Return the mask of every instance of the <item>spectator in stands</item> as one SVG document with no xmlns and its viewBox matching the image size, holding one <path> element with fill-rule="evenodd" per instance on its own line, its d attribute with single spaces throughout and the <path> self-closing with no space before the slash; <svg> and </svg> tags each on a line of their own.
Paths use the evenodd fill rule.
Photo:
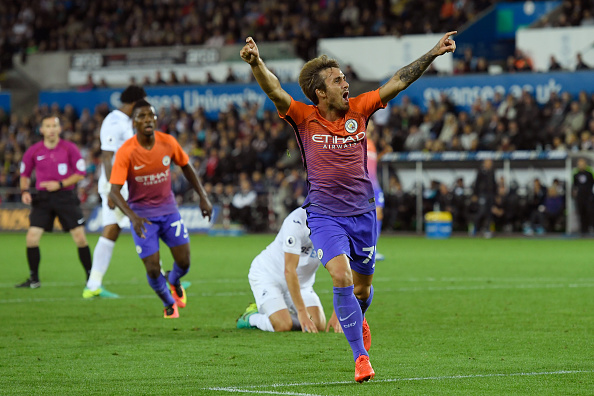
<svg viewBox="0 0 594 396">
<path fill-rule="evenodd" d="M 359 78 L 357 74 L 354 70 L 350 64 L 346 65 L 344 72 L 345 76 L 345 78 L 350 82 L 354 82 L 359 80 Z"/>
<path fill-rule="evenodd" d="M 491 208 L 493 207 L 494 200 L 497 193 L 497 185 L 495 179 L 495 173 L 493 167 L 493 162 L 490 158 L 483 161 L 481 168 L 478 171 L 473 187 L 473 194 L 476 198 L 476 201 L 478 205 L 476 214 L 473 220 L 472 234 L 473 236 L 482 231 L 484 231 L 484 236 L 488 238 L 491 237 L 491 233 L 490 229 L 492 218 Z"/>
<path fill-rule="evenodd" d="M 553 185 L 547 189 L 547 194 L 544 205 L 545 209 L 545 217 L 546 223 L 545 227 L 547 231 L 551 232 L 562 228 L 564 226 L 559 222 L 562 220 L 565 208 L 565 203 L 564 196 L 560 194 L 556 186 Z"/>
<path fill-rule="evenodd" d="M 565 116 L 561 126 L 564 130 L 566 128 L 572 133 L 578 134 L 583 131 L 586 121 L 586 115 L 582 110 L 578 101 L 571 101 L 569 112 Z"/>
<path fill-rule="evenodd" d="M 169 85 L 176 85 L 180 84 L 180 82 L 176 75 L 175 71 L 171 70 L 170 73 L 170 77 L 168 82 L 166 83 Z"/>
<path fill-rule="evenodd" d="M 593 223 L 594 215 L 593 216 L 594 196 L 593 190 L 594 186 L 594 181 L 593 170 L 588 164 L 585 158 L 578 158 L 577 165 L 573 172 L 573 180 L 572 195 L 576 203 L 576 209 L 580 224 L 580 231 L 583 236 L 588 234 Z"/>
<path fill-rule="evenodd" d="M 542 235 L 546 232 L 545 228 L 546 222 L 546 213 L 545 202 L 547 194 L 547 188 L 541 184 L 540 179 L 536 178 L 533 181 L 533 187 L 531 191 L 527 202 L 526 211 L 528 219 L 524 225 L 524 235 L 531 236 L 536 232 L 537 235 Z"/>
<path fill-rule="evenodd" d="M 507 223 L 504 199 L 505 197 L 505 188 L 503 188 L 503 191 L 499 191 L 495 196 L 491 210 L 491 217 L 493 221 L 494 229 L 497 231 L 502 231 L 506 229 Z M 491 236 L 489 233 L 487 236 Z"/>
<path fill-rule="evenodd" d="M 237 79 L 233 70 L 231 67 L 228 67 L 227 71 L 227 75 L 225 78 L 225 82 L 228 83 L 232 83 L 237 81 Z"/>
<path fill-rule="evenodd" d="M 231 202 L 230 213 L 232 221 L 236 221 L 247 229 L 252 231 L 253 224 L 252 211 L 255 207 L 256 203 L 257 193 L 253 189 L 249 180 L 245 179 L 240 182 L 240 189 L 234 194 Z"/>
<path fill-rule="evenodd" d="M 384 221 L 391 229 L 398 230 L 409 230 L 412 226 L 412 220 L 415 214 L 415 210 L 414 197 L 410 194 L 405 192 L 396 176 L 391 175 L 389 179 L 389 185 L 385 199 L 386 201 L 384 217 Z"/>
<path fill-rule="evenodd" d="M 162 73 L 159 69 L 157 72 L 156 70 L 154 85 L 165 85 L 167 84 L 165 80 L 164 80 L 162 76 Z"/>
<path fill-rule="evenodd" d="M 443 142 L 447 145 L 451 143 L 452 138 L 458 134 L 459 125 L 457 120 L 455 114 L 451 113 L 446 113 L 444 122 L 443 126 L 440 131 L 438 139 Z"/>
<path fill-rule="evenodd" d="M 549 66 L 548 70 L 551 71 L 562 71 L 564 70 L 560 63 L 559 63 L 554 55 L 551 55 L 549 59 Z"/>
<path fill-rule="evenodd" d="M 418 151 L 422 150 L 425 146 L 425 142 L 427 141 L 429 137 L 425 135 L 421 131 L 416 125 L 412 125 L 409 130 L 408 135 L 404 142 L 404 151 Z"/>
<path fill-rule="evenodd" d="M 585 70 L 590 70 L 591 68 L 589 65 L 584 62 L 582 56 L 581 52 L 578 52 L 576 55 L 576 64 L 575 69 L 576 71 Z"/>
<path fill-rule="evenodd" d="M 295 139 L 289 139 L 287 142 L 287 148 L 286 152 L 277 163 L 276 166 L 280 169 L 292 169 L 299 166 L 301 163 L 301 154 L 297 145 Z"/>
<path fill-rule="evenodd" d="M 97 86 L 94 81 L 93 75 L 89 73 L 87 76 L 87 78 L 86 82 L 79 87 L 79 90 L 82 91 L 88 91 L 93 90 L 97 88 Z"/>
</svg>

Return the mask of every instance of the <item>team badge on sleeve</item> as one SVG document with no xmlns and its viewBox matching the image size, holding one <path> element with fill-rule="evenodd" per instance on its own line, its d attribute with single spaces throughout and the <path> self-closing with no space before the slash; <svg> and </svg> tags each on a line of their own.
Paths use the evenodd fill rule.
<svg viewBox="0 0 594 396">
<path fill-rule="evenodd" d="M 352 133 L 351 134 L 356 132 L 358 128 L 358 124 L 356 120 L 352 119 L 350 119 L 346 121 L 345 125 L 345 129 L 348 133 Z"/>
<path fill-rule="evenodd" d="M 170 157 L 166 155 L 166 156 L 163 157 L 162 162 L 164 166 L 169 166 L 171 161 Z"/>
<path fill-rule="evenodd" d="M 285 243 L 288 247 L 292 247 L 295 246 L 296 242 L 296 238 L 293 236 L 288 236 Z"/>
<path fill-rule="evenodd" d="M 323 257 L 323 253 L 322 249 L 318 249 L 317 254 L 319 260 L 321 260 Z"/>
<path fill-rule="evenodd" d="M 86 167 L 85 160 L 81 158 L 77 161 L 76 166 L 77 169 L 82 172 L 86 170 Z"/>
</svg>

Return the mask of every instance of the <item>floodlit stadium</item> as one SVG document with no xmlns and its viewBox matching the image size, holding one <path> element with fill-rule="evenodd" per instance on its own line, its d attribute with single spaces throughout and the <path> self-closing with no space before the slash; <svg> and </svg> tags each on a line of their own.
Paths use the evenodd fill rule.
<svg viewBox="0 0 594 396">
<path fill-rule="evenodd" d="M 594 278 L 589 249 L 594 230 L 594 1 L 495 1 L 331 0 L 315 2 L 265 1 L 128 1 L 6 1 L 0 5 L 0 236 L 2 278 L 0 282 L 2 394 L 167 394 L 222 395 L 236 393 L 292 395 L 479 394 L 591 394 L 594 388 L 592 294 Z M 367 305 L 355 253 L 344 256 L 354 272 L 355 296 L 373 337 L 350 331 L 347 311 L 335 310 L 338 284 L 334 258 L 326 257 L 341 241 L 322 246 L 315 231 L 299 241 L 283 221 L 302 204 L 315 214 L 320 201 L 332 210 L 349 206 L 361 185 L 375 188 L 375 196 L 365 200 L 377 229 L 377 245 L 364 248 L 360 261 L 372 267 L 373 287 Z M 300 86 L 300 73 L 312 59 L 324 54 L 340 63 L 334 83 L 343 90 L 333 100 L 328 82 L 322 90 Z M 284 284 L 278 307 L 264 298 L 273 283 L 257 284 L 250 267 L 272 255 L 274 242 L 279 244 L 274 279 Z M 327 134 L 311 137 L 320 149 L 303 164 L 309 149 L 301 124 L 293 103 L 316 109 L 315 127 Z M 310 282 L 314 299 L 295 298 L 295 281 L 302 261 L 322 261 Z M 278 80 L 284 94 L 264 89 L 269 81 L 256 71 L 263 63 L 249 63 L 247 36 L 254 39 L 265 66 Z M 117 152 L 134 132 L 141 148 L 155 135 L 164 148 L 158 159 L 130 145 Z M 300 331 L 308 319 L 298 313 L 305 302 L 313 322 L 311 303 L 321 310 L 319 334 Z M 361 376 L 355 345 L 372 340 L 368 354 L 375 373 Z M 352 176 L 356 179 L 320 199 L 319 179 Z M 178 208 L 180 218 L 167 218 L 171 234 L 152 229 L 164 206 Z M 334 133 L 335 119 L 324 118 L 342 104 L 357 113 Z M 317 160 L 330 151 L 344 154 L 337 167 L 316 173 Z M 381 106 L 361 105 L 360 95 L 375 91 Z M 126 168 L 152 174 L 129 173 L 126 193 L 116 194 Z M 353 253 L 363 231 L 344 231 Z M 69 159 L 54 157 L 56 141 L 67 144 Z M 54 190 L 73 195 L 50 209 Z M 106 197 L 125 213 L 112 221 Z M 403 89 L 393 100 L 385 93 L 396 80 Z M 306 225 L 324 232 L 319 217 L 312 216 Z M 127 130 L 111 137 L 107 132 L 112 124 Z M 142 206 L 157 189 L 161 200 Z M 284 323 L 276 316 L 283 305 L 288 312 Z M 162 194 L 163 180 L 171 183 L 171 194 Z M 103 169 L 111 161 L 111 182 Z M 341 322 L 346 335 L 334 331 Z M 290 253 L 301 260 L 290 265 Z"/>
</svg>

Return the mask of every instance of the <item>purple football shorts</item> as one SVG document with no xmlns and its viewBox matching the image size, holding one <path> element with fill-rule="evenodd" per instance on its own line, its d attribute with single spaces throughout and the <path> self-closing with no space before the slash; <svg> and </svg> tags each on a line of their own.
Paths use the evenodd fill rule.
<svg viewBox="0 0 594 396">
<path fill-rule="evenodd" d="M 310 237 L 312 241 L 318 257 L 324 266 L 333 258 L 341 254 L 345 254 L 349 257 L 351 268 L 362 275 L 370 275 L 374 273 L 377 236 L 376 211 L 372 211 L 354 216 L 331 216 L 307 212 L 307 224 L 311 231 Z"/>
<path fill-rule="evenodd" d="M 133 229 L 131 232 L 136 246 L 136 250 L 140 258 L 145 258 L 159 251 L 159 238 L 163 240 L 169 248 L 189 243 L 189 234 L 178 211 L 171 214 L 149 218 L 152 224 L 145 224 L 146 229 L 145 236 L 145 240 L 139 237 Z"/>
</svg>

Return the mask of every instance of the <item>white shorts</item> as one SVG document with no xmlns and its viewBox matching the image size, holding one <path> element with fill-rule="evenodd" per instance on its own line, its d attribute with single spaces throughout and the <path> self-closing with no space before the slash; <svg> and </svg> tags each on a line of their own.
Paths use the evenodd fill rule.
<svg viewBox="0 0 594 396">
<path fill-rule="evenodd" d="M 258 308 L 258 312 L 269 316 L 274 313 L 281 310 L 286 309 L 292 314 L 297 314 L 296 309 L 292 301 L 290 293 L 286 285 L 257 276 L 257 280 L 255 276 L 249 278 L 250 285 Z M 322 305 L 318 296 L 311 285 L 300 289 L 302 298 L 306 307 L 318 307 L 322 310 Z"/>
<path fill-rule="evenodd" d="M 108 194 L 101 194 L 102 204 L 102 210 L 101 214 L 102 218 L 102 226 L 104 227 L 109 225 L 116 224 L 121 228 L 130 228 L 130 221 L 128 217 L 117 207 L 113 210 L 109 208 L 108 203 Z"/>
</svg>

